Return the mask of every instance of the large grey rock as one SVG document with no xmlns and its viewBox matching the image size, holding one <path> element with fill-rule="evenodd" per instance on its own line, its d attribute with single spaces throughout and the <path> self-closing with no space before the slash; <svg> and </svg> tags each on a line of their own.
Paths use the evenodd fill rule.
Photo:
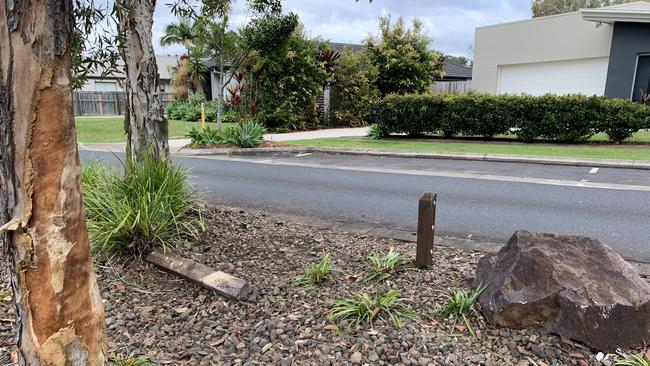
<svg viewBox="0 0 650 366">
<path fill-rule="evenodd" d="M 490 284 L 479 299 L 484 315 L 489 322 L 504 327 L 519 329 L 525 328 L 562 335 L 602 351 L 613 351 L 618 347 L 638 347 L 650 342 L 650 285 L 640 277 L 631 266 L 609 247 L 596 240 L 584 237 L 549 234 L 535 234 L 525 231 L 517 231 L 498 253 L 487 255 L 479 261 L 475 286 L 480 282 Z"/>
</svg>

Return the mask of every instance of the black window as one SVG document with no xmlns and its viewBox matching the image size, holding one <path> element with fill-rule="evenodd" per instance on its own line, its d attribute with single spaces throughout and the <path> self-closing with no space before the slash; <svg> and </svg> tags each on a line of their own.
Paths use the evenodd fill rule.
<svg viewBox="0 0 650 366">
<path fill-rule="evenodd" d="M 650 93 L 650 55 L 641 55 L 638 57 L 638 61 L 635 79 L 634 89 L 632 95 L 632 99 L 635 101 L 640 101 L 643 94 Z"/>
</svg>

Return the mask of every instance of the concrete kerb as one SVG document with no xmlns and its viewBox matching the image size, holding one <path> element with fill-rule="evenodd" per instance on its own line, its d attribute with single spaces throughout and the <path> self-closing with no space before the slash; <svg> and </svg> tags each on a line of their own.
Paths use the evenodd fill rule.
<svg viewBox="0 0 650 366">
<path fill-rule="evenodd" d="M 511 163 L 518 163 L 571 166 L 607 168 L 622 168 L 627 169 L 650 170 L 650 161 L 579 158 L 547 157 L 516 155 L 459 153 L 427 153 L 404 151 L 361 149 L 348 149 L 301 147 L 261 148 L 239 149 L 235 148 L 221 149 L 189 149 L 185 148 L 178 151 L 176 155 L 187 156 L 228 156 L 283 155 L 297 153 L 314 153 L 334 155 L 368 156 L 379 157 L 407 158 L 430 159 L 459 160 L 481 161 Z"/>
<path fill-rule="evenodd" d="M 343 232 L 362 235 L 368 235 L 407 242 L 415 243 L 417 238 L 414 231 L 398 228 L 390 228 L 367 223 L 357 223 L 340 221 L 280 213 L 273 213 L 274 218 L 280 221 L 285 221 L 299 224 L 307 226 L 333 230 Z M 436 235 L 434 241 L 434 246 L 476 251 L 487 253 L 497 253 L 505 243 L 499 243 L 483 240 L 479 240 Z M 639 262 L 626 259 L 631 266 L 642 276 L 650 280 L 650 263 Z M 255 208 L 236 207 L 218 204 L 215 206 L 234 211 L 246 211 L 260 213 L 265 213 Z"/>
</svg>

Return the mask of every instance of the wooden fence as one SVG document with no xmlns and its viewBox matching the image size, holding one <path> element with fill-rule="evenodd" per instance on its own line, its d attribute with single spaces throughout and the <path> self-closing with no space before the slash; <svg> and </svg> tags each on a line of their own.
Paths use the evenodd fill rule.
<svg viewBox="0 0 650 366">
<path fill-rule="evenodd" d="M 126 111 L 126 94 L 123 92 L 98 92 L 77 91 L 73 92 L 74 110 L 75 116 L 109 116 L 124 115 Z M 174 97 L 172 93 L 160 93 L 163 104 L 165 106 L 173 101 Z"/>
<path fill-rule="evenodd" d="M 444 93 L 467 94 L 471 89 L 471 80 L 466 80 L 462 81 L 436 81 L 432 88 L 432 93 Z"/>
</svg>

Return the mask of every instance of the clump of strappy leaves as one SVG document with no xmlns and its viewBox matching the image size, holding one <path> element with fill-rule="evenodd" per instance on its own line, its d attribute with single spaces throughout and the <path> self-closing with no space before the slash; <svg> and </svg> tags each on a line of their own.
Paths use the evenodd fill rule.
<svg viewBox="0 0 650 366">
<path fill-rule="evenodd" d="M 382 256 L 378 251 L 373 251 L 369 257 L 370 267 L 364 276 L 364 280 L 368 282 L 371 281 L 384 281 L 396 273 L 415 268 L 412 264 L 408 262 L 406 253 L 401 253 L 396 251 L 392 248 L 390 248 L 389 252 Z"/>
<path fill-rule="evenodd" d="M 115 366 L 156 366 L 148 357 L 144 356 L 135 356 L 123 357 L 115 355 L 111 355 L 111 364 Z"/>
<path fill-rule="evenodd" d="M 339 271 L 332 263 L 331 256 L 329 252 L 317 263 L 309 266 L 304 269 L 304 274 L 300 277 L 296 279 L 294 283 L 299 286 L 310 288 L 314 288 L 326 281 L 333 279 L 333 273 Z"/>
<path fill-rule="evenodd" d="M 469 291 L 461 290 L 454 290 L 448 297 L 448 299 L 443 306 L 434 310 L 433 315 L 439 317 L 444 318 L 453 317 L 455 322 L 462 320 L 470 334 L 474 337 L 475 333 L 471 325 L 470 316 L 479 317 L 478 311 L 476 308 L 476 303 L 481 294 L 488 286 L 481 283 L 476 287 L 478 288 Z"/>
<path fill-rule="evenodd" d="M 350 322 L 348 327 L 355 327 L 359 325 L 368 324 L 371 328 L 376 319 L 380 319 L 384 321 L 390 321 L 397 328 L 401 328 L 403 318 L 415 319 L 415 313 L 406 305 L 407 299 L 402 297 L 398 291 L 394 290 L 384 293 L 379 293 L 373 296 L 365 292 L 361 292 L 350 297 L 335 300 L 331 309 L 328 315 L 328 319 L 333 322 L 339 322 L 347 318 Z"/>
</svg>

